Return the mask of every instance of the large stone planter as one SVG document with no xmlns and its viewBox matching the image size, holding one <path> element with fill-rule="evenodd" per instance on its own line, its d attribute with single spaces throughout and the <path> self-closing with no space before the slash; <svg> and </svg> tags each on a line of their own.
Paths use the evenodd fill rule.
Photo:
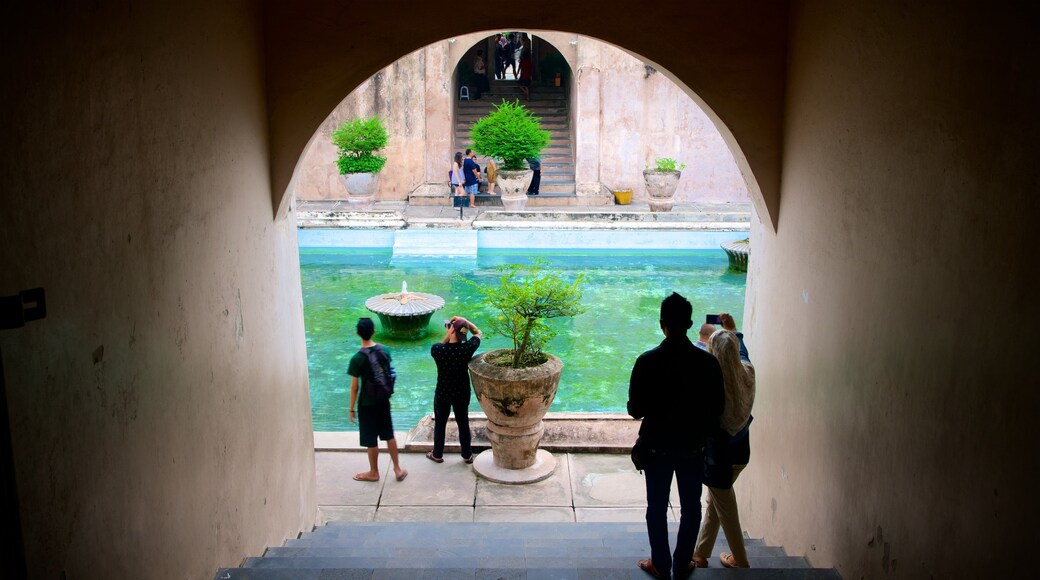
<svg viewBox="0 0 1040 580">
<path fill-rule="evenodd" d="M 533 171 L 529 169 L 521 170 L 508 170 L 498 169 L 496 182 L 501 192 L 501 198 L 505 211 L 516 211 L 525 209 L 527 199 L 527 192 L 533 177 Z"/>
<path fill-rule="evenodd" d="M 358 211 L 371 209 L 375 200 L 375 194 L 378 183 L 378 174 L 368 173 L 346 173 L 339 176 L 341 182 L 344 186 L 348 193 L 348 204 L 350 211 Z"/>
<path fill-rule="evenodd" d="M 544 431 L 543 417 L 551 405 L 556 393 L 563 366 L 561 359 L 551 355 L 547 362 L 537 367 L 518 369 L 490 365 L 484 358 L 505 351 L 501 349 L 479 354 L 469 364 L 471 379 L 478 401 L 488 418 L 486 433 L 493 449 L 481 453 L 474 462 L 474 470 L 487 479 L 501 483 L 530 483 L 545 479 L 553 473 L 556 461 L 549 452 L 537 449 Z"/>
<path fill-rule="evenodd" d="M 672 209 L 674 201 L 674 195 L 682 171 L 664 171 L 645 169 L 643 175 L 647 192 L 650 211 L 655 212 L 666 212 Z"/>
</svg>

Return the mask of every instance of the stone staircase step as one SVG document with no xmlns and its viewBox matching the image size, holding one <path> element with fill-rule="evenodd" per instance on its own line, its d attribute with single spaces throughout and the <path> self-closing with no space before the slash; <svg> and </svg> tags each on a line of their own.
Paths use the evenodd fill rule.
<svg viewBox="0 0 1040 580">
<path fill-rule="evenodd" d="M 501 568 L 370 568 L 348 569 L 280 569 L 247 568 L 221 569 L 214 578 L 220 580 L 404 580 L 431 579 L 445 580 L 464 579 L 533 580 L 646 580 L 650 577 L 631 562 L 629 567 L 612 570 L 566 567 L 532 570 Z M 839 575 L 832 569 L 735 569 L 707 568 L 697 570 L 694 576 L 695 580 L 841 580 Z"/>
</svg>

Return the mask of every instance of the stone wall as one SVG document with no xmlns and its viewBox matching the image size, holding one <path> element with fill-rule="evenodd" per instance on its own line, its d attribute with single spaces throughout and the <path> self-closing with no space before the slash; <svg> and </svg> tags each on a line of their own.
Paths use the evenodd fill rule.
<svg viewBox="0 0 1040 580">
<path fill-rule="evenodd" d="M 673 157 L 687 164 L 675 196 L 678 202 L 709 201 L 748 202 L 747 188 L 727 144 L 702 109 L 679 86 L 638 59 L 609 44 L 584 36 L 554 32 L 532 31 L 536 37 L 557 47 L 572 67 L 572 128 L 576 157 L 576 178 L 581 192 L 599 193 L 604 188 L 632 188 L 635 200 L 646 199 L 641 171 L 658 157 Z M 294 194 L 304 200 L 343 199 L 346 194 L 338 179 L 335 148 L 330 141 L 330 134 L 344 119 L 378 114 L 384 119 L 391 141 L 384 153 L 389 160 L 382 174 L 377 199 L 400 200 L 417 188 L 426 186 L 445 191 L 450 164 L 453 108 L 457 94 L 456 64 L 470 60 L 476 44 L 485 45 L 486 34 L 468 34 L 427 46 L 404 57 L 379 72 L 348 95 L 323 123 L 302 158 Z"/>
</svg>

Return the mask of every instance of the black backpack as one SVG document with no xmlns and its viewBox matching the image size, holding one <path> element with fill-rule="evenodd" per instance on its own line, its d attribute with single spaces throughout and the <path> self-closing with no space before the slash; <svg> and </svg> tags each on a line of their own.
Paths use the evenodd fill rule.
<svg viewBox="0 0 1040 580">
<path fill-rule="evenodd" d="M 366 393 L 373 401 L 382 401 L 390 399 L 393 393 L 396 379 L 396 374 L 390 362 L 388 354 L 384 351 L 381 345 L 377 345 L 360 349 L 366 356 L 369 363 L 369 373 L 364 382 Z"/>
</svg>

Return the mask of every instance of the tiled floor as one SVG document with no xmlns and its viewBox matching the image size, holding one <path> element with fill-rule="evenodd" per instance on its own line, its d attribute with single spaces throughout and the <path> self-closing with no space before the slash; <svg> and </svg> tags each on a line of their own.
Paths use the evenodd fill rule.
<svg viewBox="0 0 1040 580">
<path fill-rule="evenodd" d="M 369 521 L 412 521 L 545 522 L 643 522 L 646 503 L 643 476 L 634 469 L 626 454 L 555 454 L 558 467 L 551 477 L 538 483 L 523 485 L 507 485 L 490 482 L 481 478 L 457 456 L 446 456 L 444 463 L 437 464 L 426 459 L 423 454 L 401 453 L 401 466 L 410 472 L 404 481 L 396 481 L 391 470 L 388 454 L 383 449 L 379 464 L 383 475 L 379 482 L 356 482 L 351 477 L 356 473 L 367 470 L 367 455 L 359 451 L 316 452 L 318 498 L 322 518 L 326 521 L 364 522 Z M 673 484 L 671 521 L 676 519 L 679 508 Z"/>
</svg>

